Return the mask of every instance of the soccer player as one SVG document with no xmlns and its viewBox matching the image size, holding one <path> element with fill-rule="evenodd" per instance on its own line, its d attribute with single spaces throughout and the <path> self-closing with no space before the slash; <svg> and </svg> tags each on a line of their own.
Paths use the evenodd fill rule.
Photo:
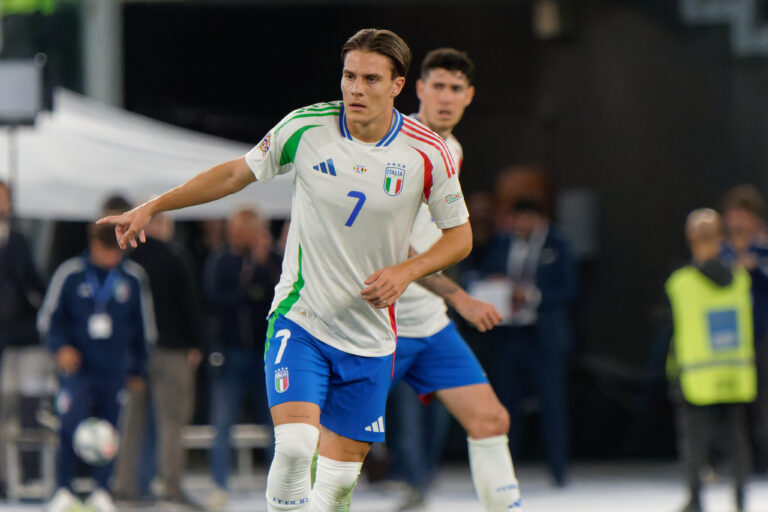
<svg viewBox="0 0 768 512">
<path fill-rule="evenodd" d="M 352 36 L 342 47 L 341 100 L 295 110 L 280 122 L 246 156 L 214 166 L 184 184 L 120 216 L 106 217 L 100 221 L 115 223 L 119 244 L 135 246 L 144 239 L 143 229 L 155 213 L 210 201 L 235 193 L 254 181 L 266 182 L 279 174 L 295 171 L 291 221 L 281 279 L 276 288 L 266 340 L 265 365 L 269 403 L 275 427 L 275 455 L 268 474 L 266 494 L 268 511 L 347 511 L 362 463 L 372 443 L 384 440 L 384 407 L 392 376 L 396 335 L 394 303 L 410 282 L 461 260 L 471 251 L 471 230 L 453 159 L 442 138 L 394 109 L 394 100 L 403 88 L 412 53 L 404 41 L 390 30 L 364 29 Z M 409 239 L 414 219 L 422 201 L 426 201 L 443 237 L 424 253 L 408 259 Z M 316 485 L 310 490 L 310 465 L 319 440 Z"/>
<path fill-rule="evenodd" d="M 502 316 L 493 305 L 475 299 L 446 277 L 436 274 L 410 285 L 398 301 L 398 337 L 393 384 L 402 379 L 427 401 L 436 396 L 468 433 L 469 458 L 474 486 L 486 510 L 492 512 L 522 509 L 520 495 L 508 445 L 509 415 L 497 397 L 478 361 L 447 315 L 444 299 L 454 307 L 460 315 L 481 331 L 489 330 L 501 321 Z M 474 66 L 466 53 L 450 48 L 441 48 L 428 53 L 421 66 L 421 77 L 417 83 L 417 94 L 421 102 L 416 118 L 441 136 L 452 151 L 456 162 L 462 162 L 462 147 L 451 133 L 474 96 L 473 78 Z M 429 210 L 425 206 L 419 209 L 411 237 L 411 245 L 416 253 L 424 251 L 441 238 L 441 232 L 434 224 Z M 459 196 L 445 196 L 444 202 L 459 201 Z M 398 449 L 405 461 L 410 456 Z M 429 293 L 421 284 L 438 294 Z"/>
</svg>

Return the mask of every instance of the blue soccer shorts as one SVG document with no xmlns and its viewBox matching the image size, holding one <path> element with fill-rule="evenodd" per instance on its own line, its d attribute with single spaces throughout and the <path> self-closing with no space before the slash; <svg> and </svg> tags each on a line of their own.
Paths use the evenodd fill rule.
<svg viewBox="0 0 768 512">
<path fill-rule="evenodd" d="M 403 378 L 426 402 L 432 393 L 440 390 L 488 382 L 485 372 L 474 354 L 456 328 L 452 321 L 447 326 L 432 336 L 421 338 L 398 337 L 395 360 L 395 368 L 392 387 Z"/>
<path fill-rule="evenodd" d="M 385 437 L 385 426 L 384 421 L 386 401 L 392 378 L 393 356 L 365 357 L 346 353 L 320 341 L 294 322 L 280 315 L 274 321 L 273 336 L 267 340 L 269 346 L 265 352 L 265 374 L 269 407 L 287 402 L 298 401 L 316 403 L 321 409 L 320 424 L 337 434 L 357 441 L 374 442 L 383 442 Z"/>
</svg>

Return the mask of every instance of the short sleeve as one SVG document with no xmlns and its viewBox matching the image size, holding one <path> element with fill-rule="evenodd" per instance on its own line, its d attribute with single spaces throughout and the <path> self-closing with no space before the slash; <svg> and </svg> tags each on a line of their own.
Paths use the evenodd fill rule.
<svg viewBox="0 0 768 512">
<path fill-rule="evenodd" d="M 283 152 L 286 141 L 282 138 L 287 130 L 283 129 L 286 124 L 290 122 L 290 114 L 267 133 L 262 140 L 245 155 L 245 159 L 247 164 L 253 173 L 257 181 L 262 182 L 267 182 L 271 180 L 276 176 L 290 172 L 293 168 L 293 161 L 285 161 Z"/>
<path fill-rule="evenodd" d="M 446 229 L 462 225 L 468 221 L 469 216 L 458 177 L 455 164 L 445 145 L 440 146 L 444 149 L 429 157 L 429 161 L 425 161 L 425 182 L 424 199 L 426 200 L 433 218 L 438 228 Z"/>
</svg>

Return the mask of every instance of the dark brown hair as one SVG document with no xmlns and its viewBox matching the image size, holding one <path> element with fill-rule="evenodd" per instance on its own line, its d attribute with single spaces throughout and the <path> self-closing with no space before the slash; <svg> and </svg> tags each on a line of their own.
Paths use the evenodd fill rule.
<svg viewBox="0 0 768 512">
<path fill-rule="evenodd" d="M 738 209 L 745 210 L 760 218 L 764 218 L 766 211 L 766 205 L 764 197 L 756 187 L 750 184 L 742 184 L 733 187 L 727 192 L 723 198 L 723 211 Z"/>
<path fill-rule="evenodd" d="M 381 29 L 370 28 L 368 29 L 362 29 L 348 39 L 342 48 L 341 55 L 342 64 L 347 54 L 352 51 L 359 50 L 377 53 L 389 58 L 392 64 L 393 79 L 401 76 L 405 77 L 410 66 L 412 58 L 412 53 L 405 41 L 392 31 Z"/>
<path fill-rule="evenodd" d="M 88 226 L 88 237 L 90 241 L 97 242 L 104 247 L 110 249 L 119 249 L 114 226 L 110 224 L 106 224 L 98 225 L 94 223 Z"/>
<path fill-rule="evenodd" d="M 430 71 L 437 68 L 442 68 L 451 71 L 458 71 L 464 74 L 471 86 L 474 80 L 474 64 L 466 52 L 460 51 L 453 48 L 439 48 L 431 51 L 426 55 L 421 65 L 421 78 L 426 79 Z"/>
<path fill-rule="evenodd" d="M 132 205 L 125 197 L 121 195 L 115 194 L 105 199 L 100 210 L 106 214 L 114 214 L 111 212 L 117 212 L 118 215 L 132 209 Z"/>
</svg>

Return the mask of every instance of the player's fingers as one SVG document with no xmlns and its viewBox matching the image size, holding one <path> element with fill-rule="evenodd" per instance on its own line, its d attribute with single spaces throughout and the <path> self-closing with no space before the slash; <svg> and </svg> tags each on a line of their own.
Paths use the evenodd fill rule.
<svg viewBox="0 0 768 512">
<path fill-rule="evenodd" d="M 390 307 L 396 301 L 396 297 L 395 295 L 391 295 L 381 299 L 381 300 L 375 303 L 375 307 L 382 309 Z"/>
<path fill-rule="evenodd" d="M 366 301 L 373 307 L 378 308 L 380 308 L 379 309 L 388 307 L 388 304 L 384 301 L 380 299 L 376 298 L 378 299 L 371 299 Z"/>
<path fill-rule="evenodd" d="M 122 219 L 122 215 L 118 216 L 107 216 L 100 219 L 96 221 L 97 226 L 98 225 L 112 223 L 118 223 Z"/>
<path fill-rule="evenodd" d="M 379 269 L 368 277 L 364 282 L 364 284 L 369 285 L 373 283 L 377 280 L 378 280 L 382 273 L 384 269 Z"/>
<path fill-rule="evenodd" d="M 380 299 L 385 295 L 391 292 L 392 286 L 386 279 L 382 279 L 380 276 L 375 283 L 365 289 L 361 292 L 365 298 Z"/>
<path fill-rule="evenodd" d="M 394 289 L 390 288 L 385 290 L 381 290 L 377 295 L 377 300 L 375 301 L 378 307 L 387 307 L 395 302 L 399 294 Z"/>
<path fill-rule="evenodd" d="M 487 317 L 488 316 L 485 316 L 481 318 L 481 319 L 478 326 L 477 327 L 479 332 L 485 332 L 491 328 L 489 321 Z"/>
<path fill-rule="evenodd" d="M 383 283 L 376 279 L 374 282 L 362 290 L 361 294 L 366 300 L 371 299 L 378 299 L 381 295 L 381 291 Z"/>
<path fill-rule="evenodd" d="M 395 292 L 391 291 L 387 292 L 382 292 L 377 293 L 373 294 L 367 297 L 364 297 L 367 302 L 374 307 L 379 308 L 386 308 L 393 304 L 399 295 Z"/>
<path fill-rule="evenodd" d="M 143 229 L 141 229 L 139 233 L 139 237 L 142 243 L 146 243 L 146 237 L 145 230 Z"/>
<path fill-rule="evenodd" d="M 399 295 L 396 290 L 393 290 L 385 295 L 383 299 L 383 303 L 384 302 L 388 305 L 394 304 L 394 303 L 397 299 Z"/>
<path fill-rule="evenodd" d="M 488 326 L 489 330 L 490 329 L 496 326 L 502 320 L 495 313 L 491 313 L 486 317 Z"/>
<path fill-rule="evenodd" d="M 378 300 L 379 297 L 377 291 L 379 286 L 373 285 L 366 288 L 361 291 L 361 295 L 364 299 L 369 301 L 372 300 Z"/>
<path fill-rule="evenodd" d="M 125 231 L 120 239 L 119 244 L 122 249 L 126 249 L 126 244 L 132 242 L 133 238 L 135 237 L 135 233 L 136 232 L 131 229 L 127 229 L 129 230 Z"/>
<path fill-rule="evenodd" d="M 127 229 L 123 226 L 119 224 L 115 226 L 115 234 L 117 239 L 119 243 L 126 230 Z"/>
<path fill-rule="evenodd" d="M 366 298 L 365 300 L 375 307 L 379 307 L 386 306 L 387 299 L 383 294 L 377 293 Z"/>
</svg>

